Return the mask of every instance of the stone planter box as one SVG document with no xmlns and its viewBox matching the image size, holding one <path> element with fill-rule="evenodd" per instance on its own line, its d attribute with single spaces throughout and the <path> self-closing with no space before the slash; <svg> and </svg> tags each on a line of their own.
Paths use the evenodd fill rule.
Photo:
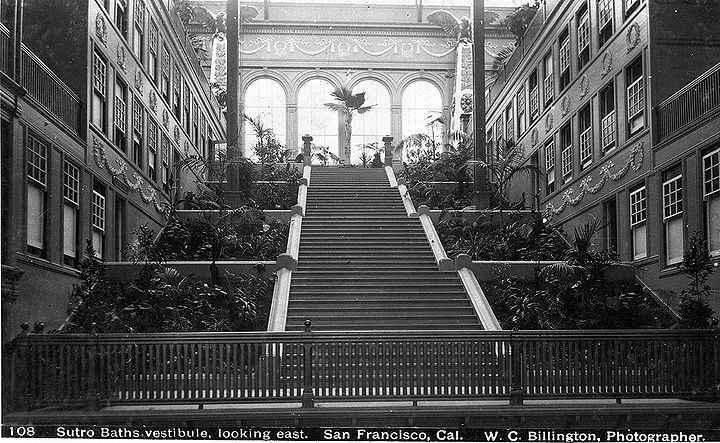
<svg viewBox="0 0 720 443">
<path fill-rule="evenodd" d="M 216 261 L 221 276 L 227 271 L 236 274 L 247 274 L 254 275 L 258 277 L 267 277 L 277 270 L 278 267 L 276 261 L 250 261 L 246 262 L 226 261 Z M 143 266 L 143 263 L 119 262 L 110 262 L 105 264 L 107 271 L 107 275 L 110 281 L 117 283 L 131 283 L 135 278 Z M 176 269 L 180 274 L 185 275 L 193 274 L 200 279 L 207 280 L 211 279 L 210 269 L 211 261 L 169 261 L 161 264 L 166 267 Z M 264 267 L 264 271 L 260 272 L 260 267 Z"/>
</svg>

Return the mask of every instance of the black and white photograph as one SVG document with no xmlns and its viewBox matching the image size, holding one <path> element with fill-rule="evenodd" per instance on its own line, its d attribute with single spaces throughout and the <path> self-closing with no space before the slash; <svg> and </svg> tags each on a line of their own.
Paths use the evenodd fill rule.
<svg viewBox="0 0 720 443">
<path fill-rule="evenodd" d="M 451 442 L 720 442 L 720 0 L 0 0 L 1 352 L 1 438 L 125 440 Z"/>
</svg>

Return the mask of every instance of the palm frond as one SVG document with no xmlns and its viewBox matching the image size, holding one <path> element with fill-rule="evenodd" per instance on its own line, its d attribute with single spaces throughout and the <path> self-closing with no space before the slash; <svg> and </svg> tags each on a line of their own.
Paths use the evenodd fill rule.
<svg viewBox="0 0 720 443">
<path fill-rule="evenodd" d="M 343 103 L 336 103 L 328 102 L 330 103 L 326 103 L 323 105 L 339 113 L 340 114 L 346 114 L 348 111 L 348 107 Z"/>
</svg>

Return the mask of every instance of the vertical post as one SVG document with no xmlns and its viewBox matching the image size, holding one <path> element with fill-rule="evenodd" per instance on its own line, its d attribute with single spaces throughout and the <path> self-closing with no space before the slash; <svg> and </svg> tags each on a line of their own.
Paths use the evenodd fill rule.
<svg viewBox="0 0 720 443">
<path fill-rule="evenodd" d="M 422 0 L 416 0 L 417 18 L 417 22 L 420 23 L 422 22 L 423 8 Z"/>
<path fill-rule="evenodd" d="M 228 0 L 226 4 L 226 31 L 227 65 L 227 89 L 226 93 L 227 109 L 226 115 L 227 119 L 227 146 L 226 157 L 229 164 L 227 172 L 227 182 L 230 191 L 239 192 L 240 188 L 239 179 L 239 173 L 236 162 L 242 155 L 239 140 L 240 129 L 239 102 L 239 19 L 238 0 Z"/>
<path fill-rule="evenodd" d="M 18 84 L 22 84 L 21 75 L 21 64 L 23 24 L 23 8 L 24 10 L 23 0 L 14 0 L 14 9 L 12 12 L 13 20 L 11 32 L 11 56 L 9 57 L 10 67 L 9 71 L 13 80 Z"/>
<path fill-rule="evenodd" d="M 523 360 L 522 349 L 523 343 L 519 342 L 517 339 L 511 338 L 511 380 L 510 405 L 523 405 L 523 391 L 524 389 L 522 383 Z"/>
<path fill-rule="evenodd" d="M 98 377 L 99 375 L 99 352 L 97 332 L 97 324 L 92 322 L 91 329 L 91 335 L 93 339 L 93 343 L 88 351 L 89 371 L 88 392 L 86 401 L 88 409 L 92 411 L 97 411 L 99 407 Z"/>
<path fill-rule="evenodd" d="M 470 121 L 471 113 L 466 113 L 464 112 L 460 114 L 461 128 L 461 130 L 466 133 L 469 133 L 471 129 L 469 126 Z"/>
<path fill-rule="evenodd" d="M 303 144 L 303 162 L 304 166 L 311 165 L 311 144 L 313 137 L 306 133 L 302 138 Z"/>
<path fill-rule="evenodd" d="M 384 145 L 384 151 L 385 155 L 384 162 L 385 166 L 392 166 L 393 156 L 393 148 L 391 144 L 393 140 L 393 136 L 387 135 L 382 138 Z"/>
<path fill-rule="evenodd" d="M 264 14 L 263 15 L 265 20 L 268 20 L 269 18 L 269 0 L 264 0 L 264 3 L 263 8 Z"/>
<path fill-rule="evenodd" d="M 28 322 L 22 322 L 21 327 L 22 331 L 10 346 L 12 346 L 12 351 L 11 358 L 6 360 L 3 355 L 3 369 L 9 376 L 3 386 L 3 407 L 11 406 L 8 410 L 30 411 L 32 404 L 32 398 L 30 390 L 31 380 L 30 374 L 28 333 L 29 327 Z M 7 361 L 9 366 L 4 366 Z"/>
<path fill-rule="evenodd" d="M 313 339 L 311 331 L 311 321 L 306 319 L 304 323 L 305 329 L 303 336 L 304 359 L 303 364 L 304 371 L 303 380 L 302 405 L 303 408 L 310 408 L 314 407 L 312 373 L 312 345 Z"/>
<path fill-rule="evenodd" d="M 486 172 L 478 166 L 477 161 L 485 159 L 487 154 L 485 140 L 485 60 L 484 49 L 485 45 L 484 24 L 484 0 L 473 0 L 473 20 L 472 24 L 473 42 L 472 46 L 473 86 L 473 158 L 475 162 L 473 168 L 473 177 L 474 205 L 479 209 L 489 208 L 490 201 L 486 181 Z"/>
</svg>

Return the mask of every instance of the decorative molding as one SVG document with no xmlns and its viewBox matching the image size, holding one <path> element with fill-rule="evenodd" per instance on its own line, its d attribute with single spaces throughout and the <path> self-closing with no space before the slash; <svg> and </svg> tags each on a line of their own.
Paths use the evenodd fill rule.
<svg viewBox="0 0 720 443">
<path fill-rule="evenodd" d="M 640 28 L 638 23 L 632 23 L 628 29 L 626 35 L 627 52 L 629 53 L 636 47 L 637 47 L 640 42 L 641 37 L 640 36 Z"/>
<path fill-rule="evenodd" d="M 472 113 L 473 111 L 473 94 L 471 93 L 465 93 L 461 95 L 460 103 L 460 107 L 463 113 Z"/>
<path fill-rule="evenodd" d="M 568 95 L 564 95 L 561 101 L 561 116 L 563 116 L 567 115 L 570 109 L 570 105 L 571 105 L 570 101 L 570 97 Z"/>
<path fill-rule="evenodd" d="M 178 125 L 175 125 L 174 127 L 173 134 L 174 140 L 176 144 L 179 144 L 180 138 L 180 130 Z"/>
<path fill-rule="evenodd" d="M 317 56 L 328 53 L 337 55 L 341 57 L 350 57 L 362 53 L 375 57 L 379 57 L 389 53 L 398 54 L 405 58 L 410 58 L 426 54 L 438 58 L 446 57 L 456 51 L 456 45 L 454 41 L 448 40 L 444 43 L 437 45 L 426 38 L 416 38 L 410 41 L 392 38 L 386 38 L 378 42 L 372 42 L 364 38 L 340 39 L 324 37 L 292 37 L 278 38 L 259 35 L 256 39 L 240 41 L 240 52 L 245 55 L 252 55 L 262 51 L 273 54 L 279 57 L 285 57 L 291 53 L 298 52 L 310 56 Z M 433 51 L 438 46 L 439 52 Z"/>
<path fill-rule="evenodd" d="M 95 19 L 95 33 L 97 38 L 107 47 L 107 25 L 104 17 L 102 13 L 98 12 Z"/>
<path fill-rule="evenodd" d="M 97 167 L 106 169 L 114 179 L 118 179 L 127 186 L 132 191 L 138 191 L 144 203 L 153 203 L 157 212 L 167 216 L 170 207 L 166 201 L 159 202 L 156 190 L 152 186 L 147 186 L 147 192 L 143 191 L 144 179 L 136 172 L 132 172 L 132 181 L 129 176 L 127 163 L 119 158 L 114 159 L 117 167 L 111 166 L 106 154 L 104 145 L 93 133 L 93 156 Z"/>
<path fill-rule="evenodd" d="M 590 84 L 589 79 L 587 75 L 583 75 L 580 80 L 579 85 L 579 97 L 581 98 L 585 97 L 588 93 Z"/>
<path fill-rule="evenodd" d="M 548 132 L 551 130 L 552 130 L 554 121 L 553 115 L 551 112 L 547 114 L 545 120 L 545 131 Z"/>
<path fill-rule="evenodd" d="M 603 78 L 611 72 L 613 68 L 613 62 L 612 55 L 610 52 L 606 52 L 603 56 L 601 61 L 602 65 L 601 70 L 601 77 L 604 77 Z"/>
<path fill-rule="evenodd" d="M 593 177 L 588 176 L 582 179 L 579 186 L 580 190 L 577 196 L 573 197 L 574 191 L 571 187 L 562 194 L 562 204 L 556 208 L 551 201 L 547 204 L 544 214 L 546 219 L 551 220 L 553 216 L 561 213 L 566 209 L 568 204 L 574 206 L 579 204 L 587 193 L 591 194 L 595 194 L 600 191 L 608 180 L 617 181 L 624 177 L 630 170 L 634 171 L 638 171 L 642 166 L 644 158 L 644 142 L 640 142 L 639 144 L 632 148 L 625 164 L 621 169 L 614 173 L 610 173 L 610 169 L 614 167 L 614 161 L 609 161 L 600 168 L 600 178 L 597 184 L 590 186 Z"/>
<path fill-rule="evenodd" d="M 185 140 L 183 145 L 184 151 L 185 156 L 188 157 L 189 155 L 190 145 L 188 141 L 186 140 Z"/>
<path fill-rule="evenodd" d="M 135 70 L 134 81 L 135 87 L 141 94 L 143 93 L 144 83 L 144 76 L 140 68 L 136 68 Z"/>
<path fill-rule="evenodd" d="M 165 129 L 169 131 L 169 113 L 167 109 L 165 108 L 163 108 L 162 113 L 162 122 Z"/>
<path fill-rule="evenodd" d="M 117 64 L 123 71 L 123 72 L 127 73 L 126 56 L 124 45 L 120 43 L 118 43 L 116 51 Z"/>
<path fill-rule="evenodd" d="M 149 105 L 151 110 L 156 114 L 157 114 L 157 95 L 154 90 L 154 89 L 151 88 L 149 95 Z"/>
<path fill-rule="evenodd" d="M 531 146 L 535 146 L 538 142 L 539 140 L 539 136 L 538 129 L 534 127 L 531 133 Z"/>
</svg>

